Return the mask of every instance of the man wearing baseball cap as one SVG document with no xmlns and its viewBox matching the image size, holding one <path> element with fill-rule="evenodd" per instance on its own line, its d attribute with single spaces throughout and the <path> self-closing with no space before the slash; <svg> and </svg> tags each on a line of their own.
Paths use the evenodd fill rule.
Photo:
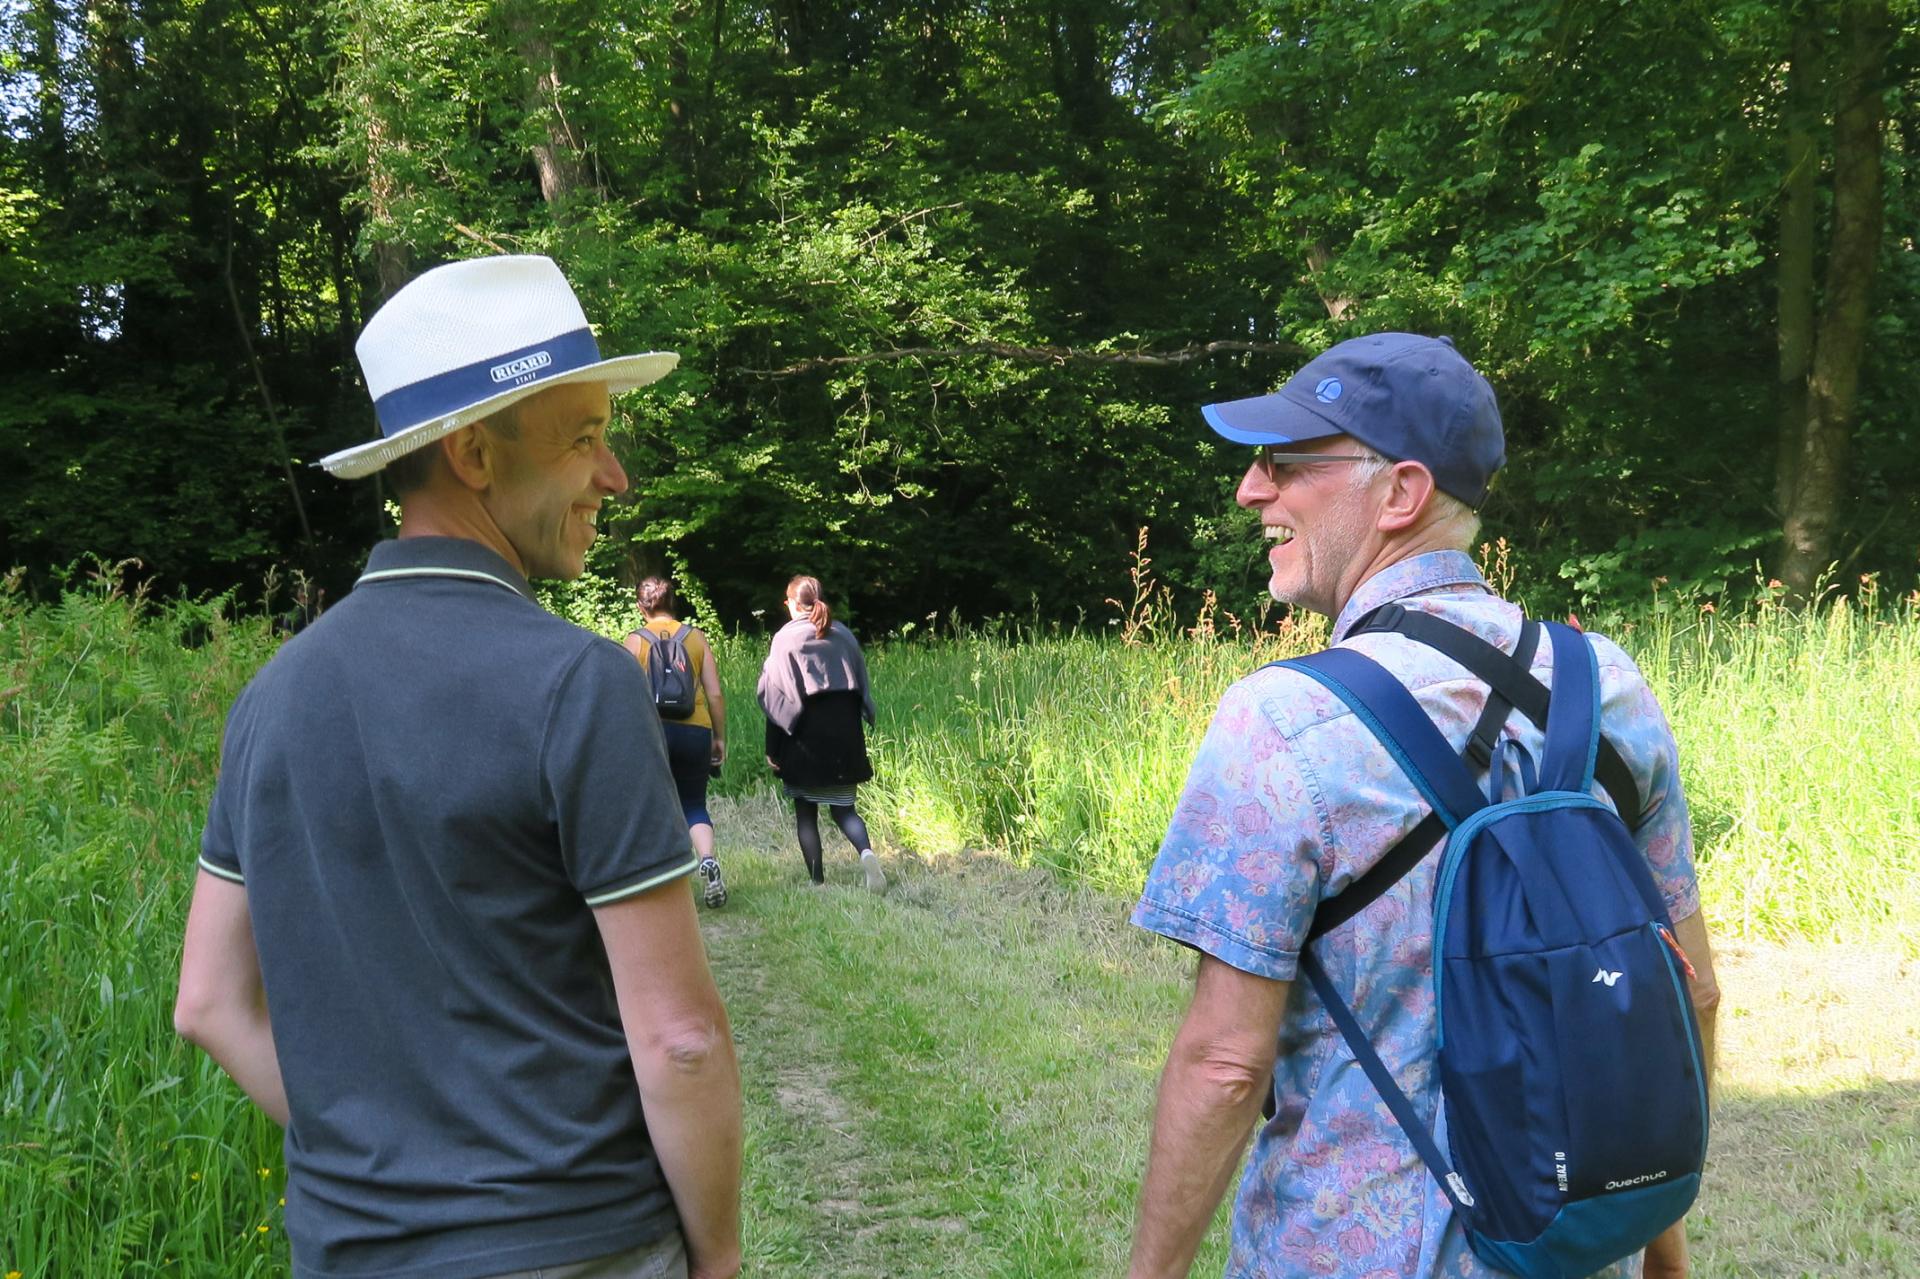
<svg viewBox="0 0 1920 1279">
<path fill-rule="evenodd" d="M 341 477 L 384 472 L 402 507 L 399 537 L 378 544 L 350 596 L 286 643 L 241 693 L 230 713 L 186 931 L 175 1023 L 286 1130 L 286 1220 L 295 1276 L 463 1279 L 532 1275 L 603 1279 L 730 1276 L 739 1269 L 740 1088 L 730 1029 L 705 959 L 687 879 L 695 869 L 645 676 L 621 647 L 552 616 L 535 602 L 528 580 L 579 576 L 604 503 L 628 484 L 606 441 L 611 395 L 656 381 L 678 361 L 662 352 L 604 359 L 568 282 L 545 257 L 497 257 L 444 265 L 410 282 L 369 321 L 357 345 L 382 437 L 322 459 Z"/>
<path fill-rule="evenodd" d="M 1255 1133 L 1231 1219 L 1231 1279 L 1308 1275 L 1450 1279 L 1499 1274 L 1468 1249 L 1460 1221 L 1311 990 L 1294 980 L 1318 909 L 1366 874 L 1429 816 L 1429 805 L 1358 717 L 1302 671 L 1270 666 L 1240 680 L 1222 697 L 1133 916 L 1135 924 L 1200 951 L 1195 990 L 1162 1074 L 1129 1274 L 1135 1279 L 1186 1276 L 1251 1133 Z M 1542 728 L 1489 697 L 1489 688 L 1435 648 L 1374 622 L 1392 607 L 1442 620 L 1512 655 L 1523 641 L 1522 610 L 1492 592 L 1468 554 L 1478 532 L 1477 510 L 1504 458 L 1503 429 L 1493 390 L 1446 339 L 1383 332 L 1334 345 L 1272 394 L 1206 406 L 1202 416 L 1221 437 L 1256 449 L 1235 498 L 1261 518 L 1275 599 L 1332 618 L 1332 643 L 1370 656 L 1407 688 L 1458 752 L 1486 734 L 1540 756 Z M 1428 853 L 1378 897 L 1312 943 L 1320 965 L 1428 1127 L 1438 1111 L 1437 1018 L 1432 989 L 1433 893 L 1439 857 Z M 1697 974 L 1691 992 L 1709 1046 L 1716 990 L 1692 867 L 1692 841 L 1672 733 L 1640 674 L 1619 646 L 1596 636 L 1602 732 L 1629 771 L 1641 818 L 1633 833 Z M 1686 1274 L 1685 1232 L 1676 1224 L 1645 1251 L 1646 1276 Z M 1541 643 L 1528 669 L 1551 685 L 1551 648 Z M 1601 1272 L 1609 1276 L 1642 1274 L 1637 1255 Z"/>
</svg>

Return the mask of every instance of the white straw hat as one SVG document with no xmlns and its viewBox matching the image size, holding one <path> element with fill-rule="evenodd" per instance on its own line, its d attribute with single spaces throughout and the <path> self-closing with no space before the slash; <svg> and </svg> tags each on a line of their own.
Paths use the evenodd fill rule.
<svg viewBox="0 0 1920 1279">
<path fill-rule="evenodd" d="M 355 346 L 384 438 L 333 453 L 319 463 L 335 475 L 352 479 L 373 473 L 399 457 L 547 387 L 572 382 L 605 382 L 612 394 L 658 381 L 678 364 L 675 352 L 652 352 L 603 360 L 579 303 L 558 267 L 548 257 L 526 255 L 482 258 L 447 264 L 424 273 L 399 290 L 367 323 Z"/>
</svg>

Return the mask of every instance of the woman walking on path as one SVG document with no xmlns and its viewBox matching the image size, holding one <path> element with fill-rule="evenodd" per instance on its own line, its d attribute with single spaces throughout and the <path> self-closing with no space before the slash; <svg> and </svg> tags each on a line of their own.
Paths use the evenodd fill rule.
<svg viewBox="0 0 1920 1279">
<path fill-rule="evenodd" d="M 625 646 L 651 675 L 651 650 L 655 644 L 677 639 L 684 648 L 693 677 L 693 710 L 683 719 L 661 717 L 673 780 L 696 854 L 707 907 L 724 906 L 728 894 L 714 850 L 714 833 L 706 804 L 709 773 L 717 773 L 725 757 L 725 707 L 716 660 L 706 636 L 699 628 L 683 625 L 675 615 L 675 594 L 669 580 L 654 575 L 643 580 L 637 589 L 637 602 L 646 620 L 644 626 L 626 636 Z"/>
<path fill-rule="evenodd" d="M 816 884 L 824 882 L 818 809 L 826 804 L 837 826 L 857 851 L 869 891 L 884 892 L 886 881 L 864 823 L 855 810 L 857 785 L 872 778 L 863 727 L 875 718 L 864 655 L 848 627 L 833 621 L 816 578 L 796 575 L 787 586 L 786 603 L 792 620 L 776 633 L 758 684 L 758 699 L 766 717 L 766 757 L 795 807 L 797 834 L 810 879 Z"/>
</svg>

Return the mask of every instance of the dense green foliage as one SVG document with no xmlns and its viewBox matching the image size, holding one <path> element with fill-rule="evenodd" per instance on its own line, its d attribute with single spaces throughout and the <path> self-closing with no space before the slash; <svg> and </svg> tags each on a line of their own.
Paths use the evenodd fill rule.
<svg viewBox="0 0 1920 1279">
<path fill-rule="evenodd" d="M 1838 413 L 1845 491 L 1821 560 L 1907 588 L 1920 544 L 1920 409 L 1911 395 L 1920 307 L 1914 72 L 1920 47 L 1912 1 L 1610 3 L 1069 0 L 1038 6 L 979 0 L 844 6 L 685 0 L 3 0 L 0 30 L 0 565 L 23 564 L 41 594 L 83 553 L 139 557 L 164 590 L 252 589 L 269 566 L 307 571 L 337 596 L 381 522 L 378 484 L 337 482 L 307 465 L 374 430 L 349 347 L 365 316 L 414 270 L 492 248 L 554 253 L 576 282 L 609 350 L 673 347 L 686 357 L 673 378 L 628 401 L 620 446 L 635 487 L 595 558 L 604 582 L 669 565 L 701 581 L 719 614 L 740 622 L 796 569 L 813 572 L 873 630 L 949 611 L 1072 619 L 1117 592 L 1141 526 L 1189 613 L 1206 587 L 1249 609 L 1260 584 L 1227 498 L 1240 458 L 1202 431 L 1197 403 L 1267 389 L 1326 341 L 1388 326 L 1452 333 L 1501 390 L 1515 462 L 1486 511 L 1555 604 L 1637 599 L 1656 576 L 1697 591 L 1738 594 L 1777 555 L 1793 502 L 1776 311 L 1787 294 L 1780 209 L 1791 125 L 1811 139 L 1810 272 L 1839 233 L 1834 137 L 1853 16 L 1872 18 L 1885 217 L 1868 242 L 1872 278 L 1857 409 Z M 1139 357 L 1214 342 L 1246 346 L 1156 363 Z"/>
</svg>

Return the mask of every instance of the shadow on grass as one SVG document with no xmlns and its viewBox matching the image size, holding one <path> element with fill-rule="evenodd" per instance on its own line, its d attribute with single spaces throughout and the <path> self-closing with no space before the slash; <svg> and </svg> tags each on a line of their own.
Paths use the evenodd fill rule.
<svg viewBox="0 0 1920 1279">
<path fill-rule="evenodd" d="M 1697 1275 L 1761 1279 L 1811 1276 L 1920 1277 L 1920 1080 L 1900 1080 L 1817 1094 L 1759 1094 L 1729 1088 L 1718 1098 L 1706 1188 L 1693 1216 Z"/>
</svg>

